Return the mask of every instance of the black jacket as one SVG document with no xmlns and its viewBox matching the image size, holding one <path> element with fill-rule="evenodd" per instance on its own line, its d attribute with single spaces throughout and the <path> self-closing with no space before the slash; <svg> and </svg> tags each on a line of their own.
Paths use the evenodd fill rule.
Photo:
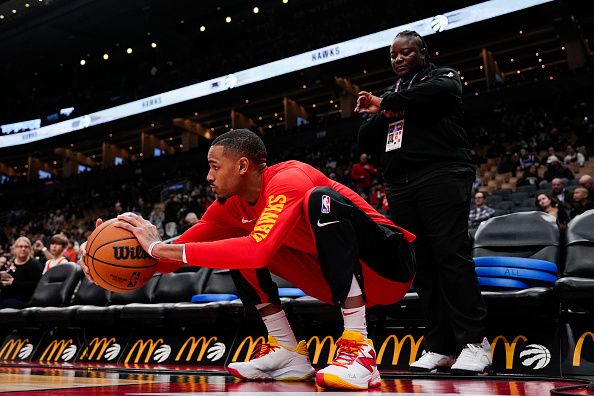
<svg viewBox="0 0 594 396">
<path fill-rule="evenodd" d="M 467 171 L 474 172 L 474 167 L 470 157 L 470 147 L 467 135 L 462 125 L 463 110 L 461 97 L 462 85 L 457 72 L 448 68 L 437 68 L 432 64 L 420 71 L 414 78 L 411 85 L 409 80 L 401 82 L 399 92 L 395 92 L 396 85 L 390 86 L 382 96 L 381 109 L 397 113 L 397 118 L 389 119 L 381 112 L 369 117 L 360 127 L 358 138 L 360 147 L 365 151 L 379 156 L 386 182 L 394 184 L 409 182 L 424 176 L 438 172 L 452 172 Z M 389 152 L 385 152 L 387 136 L 388 124 L 404 118 L 403 136 L 401 148 Z"/>
</svg>

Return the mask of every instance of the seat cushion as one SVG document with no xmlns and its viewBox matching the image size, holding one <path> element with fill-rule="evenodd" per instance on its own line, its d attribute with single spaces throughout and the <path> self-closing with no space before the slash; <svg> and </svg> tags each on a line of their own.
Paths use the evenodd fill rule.
<svg viewBox="0 0 594 396">
<path fill-rule="evenodd" d="M 594 305 L 594 279 L 589 278 L 571 277 L 563 277 L 558 279 L 555 285 L 555 290 L 559 298 L 563 302 L 580 302 L 582 301 Z"/>
</svg>

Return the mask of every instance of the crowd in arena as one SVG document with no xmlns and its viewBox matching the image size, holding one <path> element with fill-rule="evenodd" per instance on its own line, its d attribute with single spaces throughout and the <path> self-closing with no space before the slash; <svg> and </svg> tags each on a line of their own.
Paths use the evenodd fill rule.
<svg viewBox="0 0 594 396">
<path fill-rule="evenodd" d="M 0 244 L 0 266 L 9 267 L 15 259 L 13 244 L 23 235 L 29 239 L 33 256 L 38 258 L 43 266 L 53 255 L 48 253 L 56 234 L 65 236 L 64 251 L 69 262 L 76 260 L 78 247 L 92 231 L 96 218 L 108 219 L 128 211 L 139 213 L 156 225 L 164 239 L 176 237 L 195 224 L 215 198 L 205 180 L 207 168 L 205 148 L 188 152 L 130 163 L 112 169 L 96 170 L 67 179 L 21 185 L 5 186 L 2 197 Z M 474 202 L 469 218 L 469 227 L 474 230 L 483 221 L 491 217 L 516 211 L 539 210 L 555 215 L 562 229 L 572 217 L 594 207 L 593 167 L 591 157 L 594 146 L 594 103 L 577 101 L 561 107 L 530 107 L 526 109 L 496 109 L 478 123 L 470 117 L 468 132 L 474 141 L 472 150 L 477 167 Z M 298 159 L 314 166 L 330 177 L 352 188 L 381 212 L 390 214 L 381 178 L 373 156 L 360 150 L 354 141 L 348 139 L 314 147 L 286 149 L 269 153 L 269 164 L 291 159 Z M 360 118 L 354 117 L 352 123 L 360 123 Z"/>
</svg>

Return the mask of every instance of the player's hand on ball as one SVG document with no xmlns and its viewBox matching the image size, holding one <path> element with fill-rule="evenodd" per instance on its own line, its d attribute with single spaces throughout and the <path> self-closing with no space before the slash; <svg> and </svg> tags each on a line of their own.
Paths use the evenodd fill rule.
<svg viewBox="0 0 594 396">
<path fill-rule="evenodd" d="M 157 227 L 141 216 L 134 213 L 125 213 L 117 216 L 118 221 L 114 225 L 132 232 L 142 247 L 147 253 L 152 242 L 162 241 Z"/>
<path fill-rule="evenodd" d="M 95 283 L 91 275 L 87 266 L 84 261 L 87 252 L 86 251 L 87 242 L 86 241 L 81 244 L 79 248 L 80 256 L 78 263 L 81 267 L 82 268 L 86 278 L 90 281 L 90 282 Z M 96 221 L 95 228 L 99 227 L 103 222 L 103 220 L 99 218 Z"/>
</svg>

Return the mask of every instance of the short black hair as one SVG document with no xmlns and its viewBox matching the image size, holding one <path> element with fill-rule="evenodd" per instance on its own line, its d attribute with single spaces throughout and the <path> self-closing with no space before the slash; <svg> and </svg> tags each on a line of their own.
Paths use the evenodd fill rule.
<svg viewBox="0 0 594 396">
<path fill-rule="evenodd" d="M 477 191 L 474 195 L 475 199 L 477 194 L 481 194 L 482 198 L 485 199 L 486 199 L 486 196 L 484 192 L 482 191 Z"/>
<path fill-rule="evenodd" d="M 419 39 L 421 43 L 421 48 L 419 49 L 425 50 L 425 59 L 428 61 L 430 57 L 428 47 L 426 42 L 422 36 L 418 33 L 415 31 L 409 30 L 405 30 L 400 32 L 395 36 L 395 40 L 396 38 L 405 37 L 414 37 Z"/>
<path fill-rule="evenodd" d="M 210 146 L 222 146 L 225 152 L 229 151 L 245 157 L 258 164 L 266 164 L 267 154 L 266 148 L 261 138 L 255 133 L 248 129 L 233 129 L 215 138 Z"/>
</svg>

